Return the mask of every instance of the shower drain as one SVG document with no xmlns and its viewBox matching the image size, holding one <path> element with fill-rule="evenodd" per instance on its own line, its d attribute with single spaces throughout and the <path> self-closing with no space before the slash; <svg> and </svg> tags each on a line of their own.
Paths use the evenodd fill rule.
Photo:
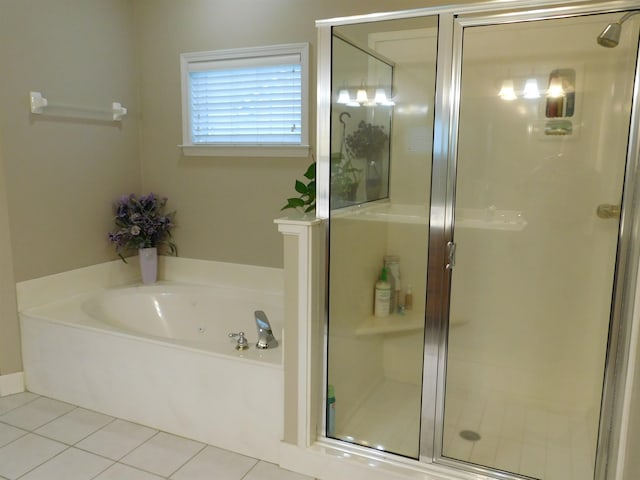
<svg viewBox="0 0 640 480">
<path fill-rule="evenodd" d="M 481 435 L 478 433 L 474 431 L 470 430 L 463 430 L 459 432 L 460 437 L 466 440 L 474 442 L 478 441 L 481 439 Z"/>
</svg>

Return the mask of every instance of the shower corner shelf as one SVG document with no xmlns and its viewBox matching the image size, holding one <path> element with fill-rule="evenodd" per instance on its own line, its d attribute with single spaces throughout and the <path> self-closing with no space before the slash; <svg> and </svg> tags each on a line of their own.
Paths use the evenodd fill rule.
<svg viewBox="0 0 640 480">
<path fill-rule="evenodd" d="M 521 211 L 507 210 L 498 210 L 493 205 L 484 209 L 462 208 L 457 207 L 455 211 L 455 224 L 457 227 L 464 228 L 488 230 L 515 231 L 521 231 L 525 229 L 528 223 Z"/>
<path fill-rule="evenodd" d="M 385 334 L 408 332 L 422 330 L 424 327 L 424 318 L 415 312 L 408 312 L 402 315 L 400 314 L 393 314 L 387 317 L 377 317 L 373 316 L 369 317 L 358 326 L 355 331 L 356 335 L 361 336 Z"/>
</svg>

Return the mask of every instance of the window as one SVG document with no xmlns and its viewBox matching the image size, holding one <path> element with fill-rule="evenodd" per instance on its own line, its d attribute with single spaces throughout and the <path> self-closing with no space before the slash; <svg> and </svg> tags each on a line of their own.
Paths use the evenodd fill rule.
<svg viewBox="0 0 640 480">
<path fill-rule="evenodd" d="M 308 43 L 252 48 L 190 53 L 181 54 L 183 129 L 183 151 L 185 155 L 266 156 L 307 156 L 309 151 L 308 138 Z"/>
</svg>

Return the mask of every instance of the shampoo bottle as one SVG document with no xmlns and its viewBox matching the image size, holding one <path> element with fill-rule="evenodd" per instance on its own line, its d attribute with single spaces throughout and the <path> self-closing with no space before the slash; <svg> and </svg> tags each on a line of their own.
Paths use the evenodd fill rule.
<svg viewBox="0 0 640 480">
<path fill-rule="evenodd" d="M 374 316 L 379 317 L 384 317 L 389 316 L 390 312 L 391 294 L 391 286 L 387 280 L 387 269 L 383 267 L 380 277 L 375 286 L 374 305 Z"/>
</svg>

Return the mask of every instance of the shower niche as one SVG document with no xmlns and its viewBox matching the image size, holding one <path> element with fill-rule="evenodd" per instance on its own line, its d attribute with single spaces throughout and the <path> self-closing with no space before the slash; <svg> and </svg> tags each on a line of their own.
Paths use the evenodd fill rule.
<svg viewBox="0 0 640 480">
<path fill-rule="evenodd" d="M 604 219 L 595 215 L 598 204 L 621 204 L 635 187 L 625 175 L 628 159 L 637 154 L 631 108 L 606 108 L 611 105 L 633 106 L 639 27 L 630 25 L 618 49 L 603 49 L 593 34 L 621 14 L 596 3 L 529 12 L 427 11 L 419 15 L 404 14 L 320 22 L 332 54 L 327 56 L 327 106 L 320 108 L 320 143 L 318 215 L 328 220 L 324 436 L 345 446 L 366 447 L 424 464 L 434 463 L 490 477 L 578 480 L 606 479 L 609 431 L 614 431 L 613 401 L 615 344 L 608 345 L 609 330 L 619 330 L 624 321 L 621 295 L 630 240 L 621 233 L 632 230 L 633 215 Z M 516 91 L 508 103 L 500 94 L 500 80 L 544 71 L 548 82 L 536 97 Z M 390 311 L 376 315 L 376 298 L 389 285 Z M 549 126 L 542 138 L 538 127 L 541 120 Z"/>
</svg>

